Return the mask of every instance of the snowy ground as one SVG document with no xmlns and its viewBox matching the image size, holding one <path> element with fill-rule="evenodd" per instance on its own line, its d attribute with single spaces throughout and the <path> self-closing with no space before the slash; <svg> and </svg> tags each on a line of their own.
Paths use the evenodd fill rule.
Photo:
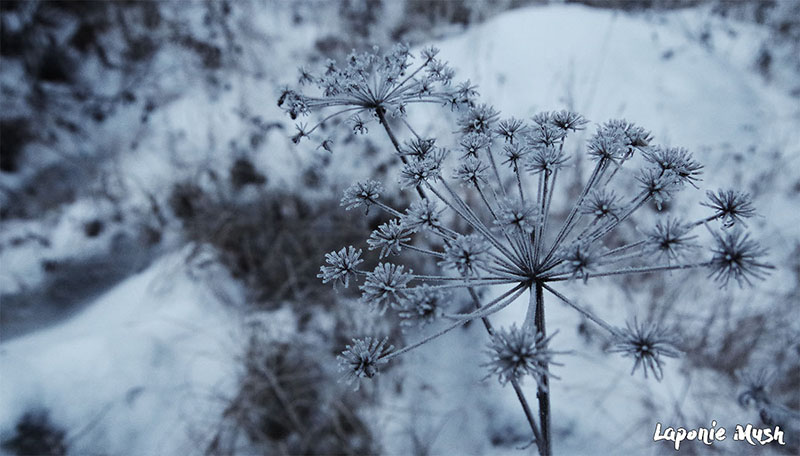
<svg viewBox="0 0 800 456">
<path fill-rule="evenodd" d="M 687 147 L 706 166 L 702 190 L 733 184 L 752 192 L 761 217 L 749 225 L 755 237 L 771 250 L 770 259 L 778 268 L 768 280 L 747 291 L 718 291 L 715 285 L 679 272 L 664 279 L 675 289 L 678 315 L 704 315 L 702 307 L 719 298 L 735 309 L 773 306 L 798 286 L 794 256 L 799 244 L 800 212 L 796 211 L 800 162 L 800 108 L 782 87 L 767 84 L 750 66 L 766 31 L 754 25 L 713 19 L 704 8 L 639 16 L 579 6 L 548 6 L 511 11 L 436 44 L 461 78 L 477 84 L 483 99 L 507 116 L 528 117 L 539 111 L 569 108 L 598 124 L 622 116 L 652 130 L 657 143 Z M 161 258 L 86 305 L 77 315 L 45 329 L 0 344 L 0 437 L 4 438 L 24 410 L 46 406 L 58 422 L 85 423 L 67 434 L 73 454 L 199 454 L 205 450 L 203 436 L 214 426 L 235 387 L 238 357 L 242 353 L 243 315 L 237 310 L 244 299 L 239 285 L 219 269 L 199 280 L 185 272 L 186 249 L 169 249 Z M 696 426 L 714 419 L 727 426 L 758 420 L 754 413 L 736 405 L 737 385 L 670 359 L 662 384 L 629 376 L 629 360 L 607 355 L 577 332 L 580 319 L 573 311 L 553 302 L 548 308 L 548 327 L 559 330 L 556 349 L 573 351 L 554 372 L 562 379 L 552 382 L 555 454 L 646 454 L 668 452 L 651 441 L 655 421 Z M 401 366 L 377 382 L 378 405 L 366 411 L 388 455 L 415 453 L 414 438 L 432 454 L 522 454 L 514 448 L 527 444 L 526 425 L 513 391 L 483 377 L 485 335 L 480 325 L 471 325 L 406 356 Z M 296 65 L 316 34 L 308 25 L 268 34 L 277 70 L 270 67 L 266 78 L 259 75 L 264 57 L 254 58 L 232 90 L 211 101 L 202 87 L 189 87 L 157 114 L 146 137 L 120 133 L 120 143 L 136 138 L 137 148 L 121 158 L 132 182 L 157 194 L 165 190 L 179 168 L 190 175 L 197 165 L 229 160 L 225 145 L 248 132 L 235 114 L 243 109 L 288 128 L 268 132 L 263 152 L 253 158 L 265 170 L 271 186 L 296 188 L 306 161 L 316 156 L 312 146 L 295 150 L 286 137 L 292 128 L 273 103 L 281 83 L 294 82 Z M 567 284 L 559 289 L 617 325 L 653 304 L 648 293 L 624 291 L 612 280 L 596 284 Z M 38 283 L 38 258 L 68 255 L 74 240 L 64 233 L 46 252 L 3 251 L 3 292 Z M 368 174 L 368 169 L 342 147 L 327 168 L 334 186 Z M 78 202 L 47 229 L 60 233 L 84 220 L 87 202 Z M 689 220 L 702 216 L 703 191 L 688 192 L 675 204 Z M 495 326 L 507 326 L 523 319 L 527 295 L 492 319 Z M 452 131 L 452 124 L 425 122 L 425 109 L 411 114 L 423 136 Z M 289 13 L 259 12 L 253 22 L 283 30 Z M 729 441 L 714 448 L 744 454 L 750 449 Z M 782 318 L 800 321 L 800 308 L 794 303 Z M 694 38 L 710 23 L 712 45 Z M 570 179 L 576 180 L 588 171 L 576 166 Z M 171 155 L 161 153 L 166 143 L 177 144 Z M 373 125 L 376 145 L 387 144 Z M 536 397 L 531 384 L 524 386 L 530 398 Z M 132 201 L 145 195 L 133 192 Z M 209 151 L 197 158 L 197 149 Z"/>
</svg>

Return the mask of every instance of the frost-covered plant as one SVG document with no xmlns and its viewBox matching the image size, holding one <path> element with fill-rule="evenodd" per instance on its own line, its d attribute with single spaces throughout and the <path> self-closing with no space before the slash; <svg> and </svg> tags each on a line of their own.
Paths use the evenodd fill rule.
<svg viewBox="0 0 800 456">
<path fill-rule="evenodd" d="M 436 57 L 438 50 L 432 47 L 423 49 L 415 67 L 412 55 L 406 45 L 399 44 L 385 54 L 379 54 L 377 48 L 372 52 L 359 53 L 353 52 L 342 66 L 329 59 L 322 72 L 317 75 L 301 67 L 299 79 L 300 85 L 315 85 L 318 89 L 315 95 L 305 94 L 286 88 L 279 97 L 278 104 L 294 119 L 312 111 L 330 108 L 331 113 L 311 128 L 304 124 L 297 124 L 298 133 L 292 139 L 297 142 L 313 133 L 322 123 L 337 116 L 346 115 L 355 133 L 364 134 L 368 132 L 367 124 L 372 115 L 384 123 L 386 112 L 395 117 L 404 117 L 407 105 L 415 103 L 441 103 L 455 108 L 471 103 L 471 99 L 476 93 L 469 81 L 453 86 L 454 70 Z"/>
<path fill-rule="evenodd" d="M 380 250 L 381 260 L 407 252 L 433 258 L 442 271 L 435 275 L 417 274 L 399 265 L 383 262 L 371 271 L 359 269 L 361 251 L 351 247 L 331 254 L 319 277 L 348 284 L 349 279 L 361 281 L 362 301 L 378 311 L 397 310 L 403 319 L 449 320 L 435 333 L 401 349 L 385 349 L 385 343 L 369 337 L 348 347 L 339 359 L 352 381 L 377 374 L 379 365 L 475 319 L 481 319 L 490 337 L 488 370 L 504 384 L 511 383 L 524 409 L 540 454 L 551 454 L 550 425 L 549 367 L 561 352 L 551 350 L 545 322 L 545 290 L 605 330 L 614 342 L 613 351 L 634 358 L 634 368 L 662 379 L 664 358 L 679 355 L 671 333 L 651 323 L 630 322 L 625 328 L 616 328 L 557 290 L 557 282 L 686 269 L 703 269 L 724 287 L 733 279 L 741 286 L 761 277 L 770 267 L 762 258 L 764 251 L 738 228 L 743 219 L 755 215 L 749 197 L 736 191 L 708 193 L 713 214 L 691 223 L 667 218 L 642 233 L 640 240 L 611 248 L 606 244 L 610 234 L 648 203 L 660 207 L 685 187 L 697 185 L 703 168 L 686 149 L 656 146 L 649 131 L 624 120 L 613 120 L 601 125 L 587 143 L 585 151 L 595 166 L 565 219 L 556 225 L 550 208 L 560 171 L 572 160 L 563 149 L 569 133 L 584 129 L 588 122 L 581 115 L 566 111 L 540 113 L 527 123 L 515 118 L 501 120 L 494 108 L 469 101 L 473 94 L 420 89 L 440 81 L 445 88 L 453 73 L 442 79 L 432 50 L 423 50 L 423 64 L 404 78 L 408 49 L 402 48 L 382 58 L 371 54 L 353 57 L 346 72 L 329 67 L 327 79 L 310 78 L 324 87 L 331 85 L 327 98 L 311 98 L 289 91 L 281 98 L 291 114 L 303 114 L 312 109 L 336 106 L 343 112 L 374 111 L 403 163 L 399 178 L 400 188 L 414 189 L 419 196 L 404 212 L 381 201 L 382 185 L 371 180 L 348 187 L 341 203 L 349 209 L 378 207 L 394 219 L 378 228 L 367 241 L 371 250 Z M 407 103 L 433 101 L 462 109 L 456 141 L 460 154 L 451 154 L 432 138 L 420 138 L 403 118 L 413 139 L 401 146 L 383 113 L 389 111 L 404 114 Z M 528 311 L 520 326 L 495 331 L 488 318 L 528 292 Z M 447 313 L 438 293 L 460 289 L 468 291 L 477 309 L 468 313 Z M 702 247 L 694 230 L 719 220 L 727 231 L 714 232 L 708 258 L 693 261 Z M 526 377 L 537 383 L 540 418 L 535 419 L 519 385 Z M 623 165 L 639 162 L 634 176 L 638 188 L 624 196 Z M 477 291 L 488 286 L 503 286 L 507 289 L 488 302 L 482 302 Z M 419 81 L 413 78 L 427 67 L 430 75 Z M 447 103 L 462 96 L 464 103 Z"/>
</svg>

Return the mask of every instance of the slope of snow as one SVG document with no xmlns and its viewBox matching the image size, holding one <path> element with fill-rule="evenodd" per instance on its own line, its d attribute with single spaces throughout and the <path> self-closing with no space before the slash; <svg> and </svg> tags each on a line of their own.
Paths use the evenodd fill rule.
<svg viewBox="0 0 800 456">
<path fill-rule="evenodd" d="M 173 254 L 163 258 L 145 271 L 127 280 L 89 306 L 84 312 L 59 325 L 15 339 L 0 346 L 0 362 L 3 371 L 0 380 L 0 428 L 9 432 L 24 412 L 44 408 L 49 409 L 52 422 L 66 428 L 71 454 L 182 454 L 202 452 L 204 441 L 226 403 L 221 399 L 233 391 L 237 356 L 242 346 L 239 321 L 231 310 L 223 307 L 220 296 L 236 302 L 239 292 L 222 272 L 202 283 L 185 275 L 182 254 Z"/>
</svg>

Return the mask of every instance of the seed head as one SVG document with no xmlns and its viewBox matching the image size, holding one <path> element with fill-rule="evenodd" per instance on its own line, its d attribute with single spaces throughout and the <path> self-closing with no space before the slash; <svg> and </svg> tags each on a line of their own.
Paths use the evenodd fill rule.
<svg viewBox="0 0 800 456">
<path fill-rule="evenodd" d="M 399 181 L 401 188 L 412 188 L 417 187 L 429 181 L 438 179 L 440 177 L 441 167 L 446 151 L 440 150 L 441 153 L 430 152 L 425 159 L 410 159 L 402 168 Z"/>
<path fill-rule="evenodd" d="M 404 267 L 388 263 L 379 263 L 377 267 L 371 272 L 367 273 L 365 282 L 360 288 L 362 291 L 362 301 L 378 311 L 380 314 L 384 313 L 388 306 L 397 307 L 399 302 L 403 297 L 407 285 L 412 279 L 411 271 L 405 272 Z"/>
<path fill-rule="evenodd" d="M 615 335 L 615 346 L 609 351 L 619 353 L 626 357 L 633 357 L 635 361 L 631 376 L 641 366 L 645 379 L 650 371 L 659 382 L 663 377 L 663 364 L 662 357 L 677 358 L 681 352 L 675 347 L 675 339 L 669 335 L 667 331 L 654 324 L 639 324 L 635 319 L 632 324 L 630 321 L 625 329 L 618 329 Z"/>
<path fill-rule="evenodd" d="M 715 212 L 715 217 L 721 219 L 724 228 L 730 228 L 737 222 L 744 225 L 743 219 L 753 217 L 756 213 L 752 205 L 750 194 L 733 190 L 724 190 L 720 189 L 716 193 L 709 191 L 706 194 L 710 201 L 709 203 L 701 203 L 702 205 L 712 208 Z"/>
<path fill-rule="evenodd" d="M 525 166 L 528 171 L 535 174 L 544 172 L 549 175 L 557 169 L 564 167 L 569 158 L 560 148 L 554 145 L 539 146 L 529 155 Z"/>
<path fill-rule="evenodd" d="M 416 138 L 405 142 L 402 154 L 404 156 L 410 157 L 414 159 L 421 160 L 428 158 L 431 152 L 435 150 L 435 138 L 430 138 L 426 139 L 422 138 Z"/>
<path fill-rule="evenodd" d="M 488 172 L 489 166 L 484 164 L 480 159 L 472 156 L 468 156 L 460 162 L 454 173 L 453 178 L 458 180 L 465 184 L 477 187 L 488 182 Z"/>
<path fill-rule="evenodd" d="M 618 203 L 620 198 L 612 191 L 604 188 L 600 190 L 592 190 L 581 204 L 580 210 L 582 214 L 591 215 L 598 218 L 611 217 L 617 220 L 621 209 Z"/>
<path fill-rule="evenodd" d="M 334 285 L 339 282 L 343 283 L 346 289 L 349 285 L 350 276 L 356 276 L 356 267 L 364 261 L 361 259 L 362 249 L 357 250 L 352 246 L 348 246 L 347 248 L 343 248 L 337 252 L 331 252 L 325 255 L 327 265 L 320 266 L 321 273 L 316 276 L 322 279 L 324 284 L 334 280 Z"/>
<path fill-rule="evenodd" d="M 465 275 L 473 275 L 477 274 L 481 267 L 486 266 L 486 255 L 490 248 L 489 244 L 481 236 L 474 234 L 469 235 L 460 235 L 449 244 L 446 248 L 443 260 L 438 263 L 441 265 L 453 268 Z"/>
<path fill-rule="evenodd" d="M 352 185 L 345 190 L 343 198 L 341 200 L 341 205 L 346 207 L 346 211 L 364 206 L 368 210 L 371 205 L 375 204 L 383 191 L 383 187 L 381 183 L 373 180 L 366 180 L 368 181 L 358 182 Z"/>
<path fill-rule="evenodd" d="M 726 287 L 731 278 L 735 279 L 741 288 L 744 282 L 752 287 L 751 278 L 761 279 L 765 278 L 765 270 L 774 268 L 773 266 L 762 262 L 761 258 L 766 255 L 766 250 L 760 247 L 759 243 L 750 239 L 748 234 L 739 229 L 722 233 L 712 233 L 715 239 L 716 245 L 712 248 L 713 256 L 710 266 L 712 270 L 711 276 L 720 283 L 722 287 Z"/>
<path fill-rule="evenodd" d="M 562 110 L 562 111 L 552 113 L 551 119 L 551 123 L 557 127 L 565 131 L 569 130 L 576 131 L 584 129 L 588 122 L 582 115 L 569 111 Z"/>
<path fill-rule="evenodd" d="M 378 374 L 378 366 L 387 362 L 384 358 L 387 355 L 394 349 L 394 346 L 386 347 L 387 338 L 380 340 L 371 337 L 367 337 L 363 339 L 352 339 L 352 345 L 347 345 L 346 348 L 337 358 L 339 366 L 339 370 L 345 372 L 343 380 L 350 384 L 355 384 L 354 390 L 358 390 L 360 386 L 360 380 L 363 378 L 371 378 Z"/>
<path fill-rule="evenodd" d="M 532 376 L 540 386 L 545 386 L 541 383 L 543 376 L 549 376 L 555 378 L 545 367 L 549 364 L 559 364 L 552 361 L 553 355 L 560 353 L 548 350 L 548 345 L 555 333 L 549 337 L 545 337 L 541 332 L 535 333 L 524 329 L 518 329 L 514 323 L 509 330 L 502 329 L 496 332 L 488 346 L 489 350 L 490 361 L 484 365 L 490 369 L 489 376 L 497 375 L 499 382 L 503 385 L 513 380 L 520 380 L 525 376 Z"/>
<path fill-rule="evenodd" d="M 666 171 L 653 168 L 644 168 L 636 178 L 641 184 L 641 186 L 655 202 L 660 211 L 664 202 L 668 202 L 674 193 L 680 189 L 680 181 L 677 175 L 671 171 Z"/>
<path fill-rule="evenodd" d="M 496 134 L 504 138 L 505 142 L 512 144 L 518 143 L 519 138 L 524 134 L 526 128 L 524 125 L 523 121 L 512 117 L 513 118 L 501 120 L 495 131 Z"/>
<path fill-rule="evenodd" d="M 560 258 L 564 260 L 564 267 L 567 273 L 571 274 L 571 278 L 583 278 L 585 283 L 588 279 L 590 273 L 595 271 L 600 264 L 602 256 L 599 248 L 592 244 L 584 242 L 575 242 L 563 248 L 560 252 Z"/>
<path fill-rule="evenodd" d="M 667 261 L 679 260 L 685 253 L 700 246 L 691 242 L 697 236 L 690 236 L 688 233 L 691 227 L 674 218 L 668 218 L 663 221 L 658 221 L 653 229 L 644 233 L 646 238 L 645 242 L 651 252 L 655 253 L 660 258 L 666 257 Z"/>
<path fill-rule="evenodd" d="M 398 254 L 401 250 L 401 244 L 410 241 L 410 234 L 396 218 L 386 223 L 380 225 L 378 229 L 372 232 L 367 242 L 370 250 L 372 250 L 380 248 L 380 259 L 393 254 Z"/>
<path fill-rule="evenodd" d="M 403 319 L 402 324 L 405 326 L 417 325 L 422 326 L 431 323 L 441 316 L 443 312 L 443 307 L 447 295 L 440 290 L 431 287 L 426 285 L 407 290 L 405 299 L 401 303 L 401 310 L 398 315 Z"/>
<path fill-rule="evenodd" d="M 698 176 L 702 173 L 703 166 L 697 162 L 693 160 L 692 156 L 685 148 L 668 148 L 656 146 L 650 148 L 643 153 L 645 159 L 656 165 L 664 172 L 672 172 L 680 183 L 688 183 L 696 187 L 695 182 L 700 180 Z"/>
<path fill-rule="evenodd" d="M 539 216 L 537 208 L 527 204 L 519 199 L 513 198 L 506 198 L 498 205 L 496 225 L 502 229 L 511 232 L 524 233 L 531 234 L 539 222 Z"/>
<path fill-rule="evenodd" d="M 411 232 L 417 232 L 428 229 L 436 229 L 441 226 L 441 222 L 440 218 L 443 211 L 438 208 L 435 202 L 427 198 L 423 198 L 412 203 L 401 220 L 401 224 L 403 228 Z"/>
<path fill-rule="evenodd" d="M 516 171 L 524 160 L 526 155 L 530 153 L 530 149 L 521 145 L 518 143 L 512 143 L 504 147 L 502 153 L 505 159 L 502 163 L 504 164 L 508 163 L 511 168 Z"/>
<path fill-rule="evenodd" d="M 491 138 L 485 134 L 481 133 L 468 133 L 460 140 L 460 148 L 463 153 L 462 158 L 470 156 L 477 158 L 479 152 L 488 146 L 491 142 Z"/>
<path fill-rule="evenodd" d="M 490 106 L 485 104 L 481 104 L 470 109 L 467 114 L 460 119 L 458 123 L 461 128 L 463 133 L 480 133 L 490 135 L 499 116 L 499 114 Z"/>
</svg>

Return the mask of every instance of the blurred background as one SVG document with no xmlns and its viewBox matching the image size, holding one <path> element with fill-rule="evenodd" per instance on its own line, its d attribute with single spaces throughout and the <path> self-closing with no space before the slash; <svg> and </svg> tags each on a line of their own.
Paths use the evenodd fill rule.
<svg viewBox="0 0 800 456">
<path fill-rule="evenodd" d="M 765 454 L 798 452 L 800 361 L 800 2 L 793 0 L 500 0 L 204 1 L 148 2 L 0 1 L 0 453 L 9 455 L 192 454 L 522 454 L 530 433 L 512 390 L 484 377 L 486 334 L 472 324 L 387 366 L 385 373 L 356 392 L 340 382 L 334 358 L 354 336 L 386 335 L 396 347 L 419 337 L 418 330 L 401 331 L 396 316 L 366 313 L 355 288 L 333 290 L 315 277 L 326 253 L 350 244 L 363 248 L 370 231 L 387 220 L 377 213 L 360 218 L 338 206 L 342 189 L 367 176 L 393 183 L 398 171 L 389 142 L 376 131 L 356 138 L 334 121 L 324 133 L 335 137 L 333 153 L 311 141 L 293 145 L 294 124 L 276 105 L 283 86 L 296 87 L 299 67 L 320 68 L 329 57 L 342 62 L 351 50 L 387 49 L 397 42 L 437 46 L 446 60 L 505 116 L 528 117 L 545 110 L 572 109 L 597 124 L 622 116 L 653 131 L 657 143 L 687 147 L 706 167 L 700 189 L 672 201 L 664 210 L 693 218 L 706 189 L 731 186 L 752 194 L 759 216 L 748 225 L 777 269 L 750 288 L 719 289 L 702 274 L 687 272 L 570 284 L 567 294 L 618 326 L 635 314 L 676 328 L 685 356 L 668 362 L 662 383 L 630 376 L 630 361 L 606 353 L 608 341 L 578 315 L 553 302 L 548 325 L 560 330 L 559 349 L 573 350 L 552 385 L 554 447 L 556 454 L 670 454 L 670 445 L 652 443 L 655 424 L 710 427 L 712 418 L 731 432 L 736 423 L 781 424 L 788 444 L 757 449 Z M 769 370 L 771 410 L 738 403 L 737 398 L 746 388 L 737 372 Z M 425 136 L 454 131 L 454 115 L 423 109 L 409 117 Z M 580 190 L 587 167 L 577 159 L 553 204 L 563 208 Z M 752 454 L 753 448 L 730 439 L 710 447 L 685 442 L 681 453 Z M 492 317 L 502 327 L 524 318 L 521 304 Z M 401 207 L 410 198 L 389 184 L 387 197 Z"/>
</svg>

